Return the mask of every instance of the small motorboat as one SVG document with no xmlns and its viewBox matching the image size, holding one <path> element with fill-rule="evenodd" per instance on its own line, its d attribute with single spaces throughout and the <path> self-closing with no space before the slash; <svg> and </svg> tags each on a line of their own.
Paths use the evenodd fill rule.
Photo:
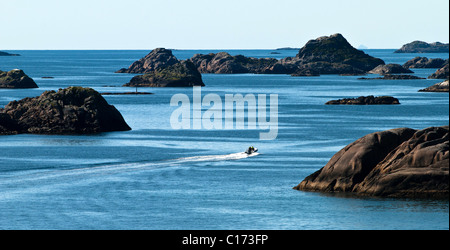
<svg viewBox="0 0 450 250">
<path fill-rule="evenodd" d="M 244 152 L 249 155 L 257 152 L 258 150 L 258 149 L 252 146 L 253 147 L 250 147 Z"/>
</svg>

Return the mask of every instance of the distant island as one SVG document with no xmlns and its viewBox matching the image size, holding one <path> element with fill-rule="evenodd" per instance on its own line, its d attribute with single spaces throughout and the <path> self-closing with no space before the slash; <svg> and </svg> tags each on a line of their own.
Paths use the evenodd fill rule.
<svg viewBox="0 0 450 250">
<path fill-rule="evenodd" d="M 278 48 L 275 50 L 296 50 L 296 51 L 300 50 L 300 48 L 286 47 L 281 47 L 283 48 Z"/>
<path fill-rule="evenodd" d="M 13 54 L 1 51 L 0 52 L 0 56 L 21 56 L 18 54 Z"/>
<path fill-rule="evenodd" d="M 447 42 L 446 44 L 438 42 L 433 43 L 429 43 L 421 41 L 414 41 L 412 42 L 404 45 L 399 49 L 394 52 L 395 53 L 449 53 L 449 45 Z"/>
</svg>

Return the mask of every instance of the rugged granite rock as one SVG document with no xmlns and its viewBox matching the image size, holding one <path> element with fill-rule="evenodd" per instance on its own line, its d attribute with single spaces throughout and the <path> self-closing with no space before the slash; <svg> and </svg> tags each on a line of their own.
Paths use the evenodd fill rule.
<svg viewBox="0 0 450 250">
<path fill-rule="evenodd" d="M 159 48 L 152 51 L 145 57 L 135 62 L 127 69 L 121 69 L 115 73 L 144 73 L 144 75 L 139 75 L 132 78 L 129 82 L 122 86 L 131 87 L 181 87 L 204 86 L 201 74 L 192 62 L 186 60 L 180 61 L 172 54 L 172 51 L 163 48 Z"/>
<path fill-rule="evenodd" d="M 340 34 L 333 34 L 335 35 L 321 37 L 314 40 L 310 40 L 298 53 L 295 58 L 303 64 L 318 62 L 325 62 L 349 65 L 357 69 L 368 71 L 379 65 L 385 64 L 383 60 L 368 55 L 362 51 L 355 48 Z"/>
<path fill-rule="evenodd" d="M 412 59 L 403 64 L 403 67 L 408 68 L 442 68 L 444 65 L 449 63 L 449 59 L 445 60 L 444 59 L 436 58 L 430 59 L 426 57 L 416 57 Z"/>
<path fill-rule="evenodd" d="M 0 88 L 38 88 L 37 84 L 35 83 L 33 79 L 27 76 L 23 71 L 18 69 L 15 69 L 8 72 L 5 72 L 0 70 Z"/>
<path fill-rule="evenodd" d="M 158 69 L 143 75 L 139 75 L 132 78 L 129 83 L 128 83 L 123 86 L 130 87 L 186 87 L 201 86 L 205 86 L 202 80 L 202 76 L 192 62 L 188 61 L 182 61 L 178 63 L 167 67 L 162 69 Z"/>
<path fill-rule="evenodd" d="M 429 43 L 421 41 L 413 41 L 413 42 L 403 45 L 400 49 L 395 51 L 394 53 L 449 53 L 449 45 L 448 43 L 446 44 L 438 42 L 433 43 Z"/>
<path fill-rule="evenodd" d="M 449 80 L 446 80 L 446 81 L 438 83 L 435 84 L 427 88 L 419 90 L 419 92 L 449 92 Z"/>
<path fill-rule="evenodd" d="M 45 134 L 85 134 L 102 132 L 131 130 L 118 110 L 107 102 L 99 93 L 92 89 L 79 87 L 70 87 L 65 89 L 61 89 L 57 92 L 53 91 L 46 91 L 41 96 L 33 98 L 26 98 L 19 101 L 13 101 L 0 110 L 0 134 L 15 134 L 22 133 Z"/>
<path fill-rule="evenodd" d="M 363 78 L 358 78 L 358 80 L 371 80 L 375 79 L 382 80 L 411 80 L 426 79 L 424 78 L 412 75 L 393 75 L 387 74 L 382 77 L 371 78 L 361 77 Z"/>
<path fill-rule="evenodd" d="M 326 166 L 304 179 L 295 189 L 309 191 L 334 192 L 348 192 L 362 195 L 392 197 L 433 198 L 449 198 L 449 126 L 433 127 L 418 131 L 413 129 L 405 128 L 394 129 L 370 134 L 363 137 L 348 145 L 333 156 Z"/>
<path fill-rule="evenodd" d="M 449 65 L 448 63 L 443 66 L 443 67 L 439 69 L 434 73 L 427 78 L 431 79 L 449 79 L 449 73 L 450 73 L 449 69 Z"/>
<path fill-rule="evenodd" d="M 227 53 L 223 52 L 215 54 L 201 55 L 196 55 L 190 59 L 194 63 L 201 73 L 218 73 L 225 74 L 244 73 L 267 74 L 291 74 L 294 76 L 313 76 L 323 74 L 345 74 L 358 75 L 363 74 L 381 64 L 385 64 L 383 60 L 368 55 L 363 52 L 352 47 L 344 37 L 340 34 L 336 34 L 328 37 L 321 37 L 317 39 L 309 41 L 299 52 L 295 57 L 289 57 L 279 60 L 268 58 L 250 58 L 239 55 L 237 56 L 232 56 Z"/>
<path fill-rule="evenodd" d="M 1 51 L 0 52 L 0 56 L 21 56 L 18 54 L 13 54 Z"/>
<path fill-rule="evenodd" d="M 225 52 L 220 52 L 216 54 L 212 53 L 205 55 L 201 54 L 197 54 L 193 56 L 190 60 L 198 69 L 202 73 L 228 74 L 232 74 L 251 73 L 258 74 L 265 73 L 267 69 L 279 61 L 271 58 L 255 58 L 247 57 L 240 55 L 233 56 Z"/>
<path fill-rule="evenodd" d="M 147 55 L 143 58 L 131 64 L 128 69 L 123 68 L 115 72 L 118 73 L 147 73 L 152 72 L 158 69 L 163 69 L 169 66 L 179 63 L 179 60 L 173 55 L 171 50 L 168 50 L 164 48 L 158 48 L 153 50 Z"/>
<path fill-rule="evenodd" d="M 400 104 L 399 100 L 396 98 L 389 96 L 382 96 L 378 97 L 370 96 L 360 96 L 362 97 L 354 98 L 348 98 L 336 100 L 331 100 L 324 104 L 329 105 L 385 105 Z"/>
<path fill-rule="evenodd" d="M 415 73 L 407 68 L 405 68 L 401 65 L 397 64 L 387 64 L 385 65 L 380 65 L 369 71 L 368 73 L 375 74 L 385 75 L 390 74 L 394 74 L 411 73 Z"/>
</svg>

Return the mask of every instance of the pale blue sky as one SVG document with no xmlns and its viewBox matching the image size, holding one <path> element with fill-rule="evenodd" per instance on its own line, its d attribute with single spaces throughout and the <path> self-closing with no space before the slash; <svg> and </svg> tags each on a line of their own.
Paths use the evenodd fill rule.
<svg viewBox="0 0 450 250">
<path fill-rule="evenodd" d="M 220 0 L 75 0 L 0 0 L 1 11 L 0 18 L 0 50 L 41 49 L 152 49 L 158 47 L 185 49 L 269 49 L 281 47 L 301 47 L 309 40 L 321 36 L 341 33 L 356 47 L 363 44 L 370 48 L 398 48 L 403 44 L 416 40 L 449 42 L 449 0 L 443 0 L 301 0 Z"/>
</svg>

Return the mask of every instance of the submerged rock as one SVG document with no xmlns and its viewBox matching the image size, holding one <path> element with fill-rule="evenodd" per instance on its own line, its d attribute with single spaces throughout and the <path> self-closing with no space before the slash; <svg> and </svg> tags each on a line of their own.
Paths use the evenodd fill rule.
<svg viewBox="0 0 450 250">
<path fill-rule="evenodd" d="M 360 80 L 371 80 L 375 79 L 380 80 L 413 80 L 426 79 L 424 78 L 412 75 L 395 75 L 387 74 L 382 77 L 368 78 L 364 77 L 360 78 L 357 79 Z"/>
<path fill-rule="evenodd" d="M 446 44 L 438 42 L 433 43 L 429 43 L 421 41 L 413 41 L 413 42 L 403 45 L 400 49 L 395 51 L 394 53 L 449 53 L 449 45 L 447 42 Z"/>
<path fill-rule="evenodd" d="M 446 81 L 438 83 L 435 84 L 427 88 L 419 90 L 419 92 L 449 92 L 449 80 L 446 80 Z"/>
<path fill-rule="evenodd" d="M 389 96 L 382 96 L 378 97 L 370 96 L 360 96 L 362 97 L 354 98 L 348 98 L 336 100 L 332 100 L 327 102 L 326 105 L 385 105 L 400 104 L 399 100 L 396 98 Z"/>
<path fill-rule="evenodd" d="M 370 134 L 363 137 L 350 144 L 335 154 L 327 164 L 321 169 L 307 177 L 293 189 L 308 191 L 335 192 L 348 192 L 362 195 L 392 197 L 416 197 L 449 198 L 449 126 L 442 127 L 433 127 L 418 131 L 413 129 L 405 128 L 394 129 Z"/>
<path fill-rule="evenodd" d="M 53 91 L 46 91 L 40 96 L 32 98 L 26 98 L 19 101 L 13 101 L 0 110 L 0 126 L 3 127 L 1 134 L 16 133 L 51 134 L 85 134 L 114 131 L 122 131 L 131 130 L 118 110 L 113 106 L 108 104 L 106 100 L 99 93 L 92 89 L 79 87 L 70 87 L 65 89 L 61 89 L 57 92 Z"/>
<path fill-rule="evenodd" d="M 26 88 L 38 88 L 37 84 L 35 83 L 33 79 L 27 76 L 22 70 L 18 69 L 15 69 L 8 72 L 5 72 L 0 70 L 0 88 L 15 88 L 19 89 Z"/>
</svg>

